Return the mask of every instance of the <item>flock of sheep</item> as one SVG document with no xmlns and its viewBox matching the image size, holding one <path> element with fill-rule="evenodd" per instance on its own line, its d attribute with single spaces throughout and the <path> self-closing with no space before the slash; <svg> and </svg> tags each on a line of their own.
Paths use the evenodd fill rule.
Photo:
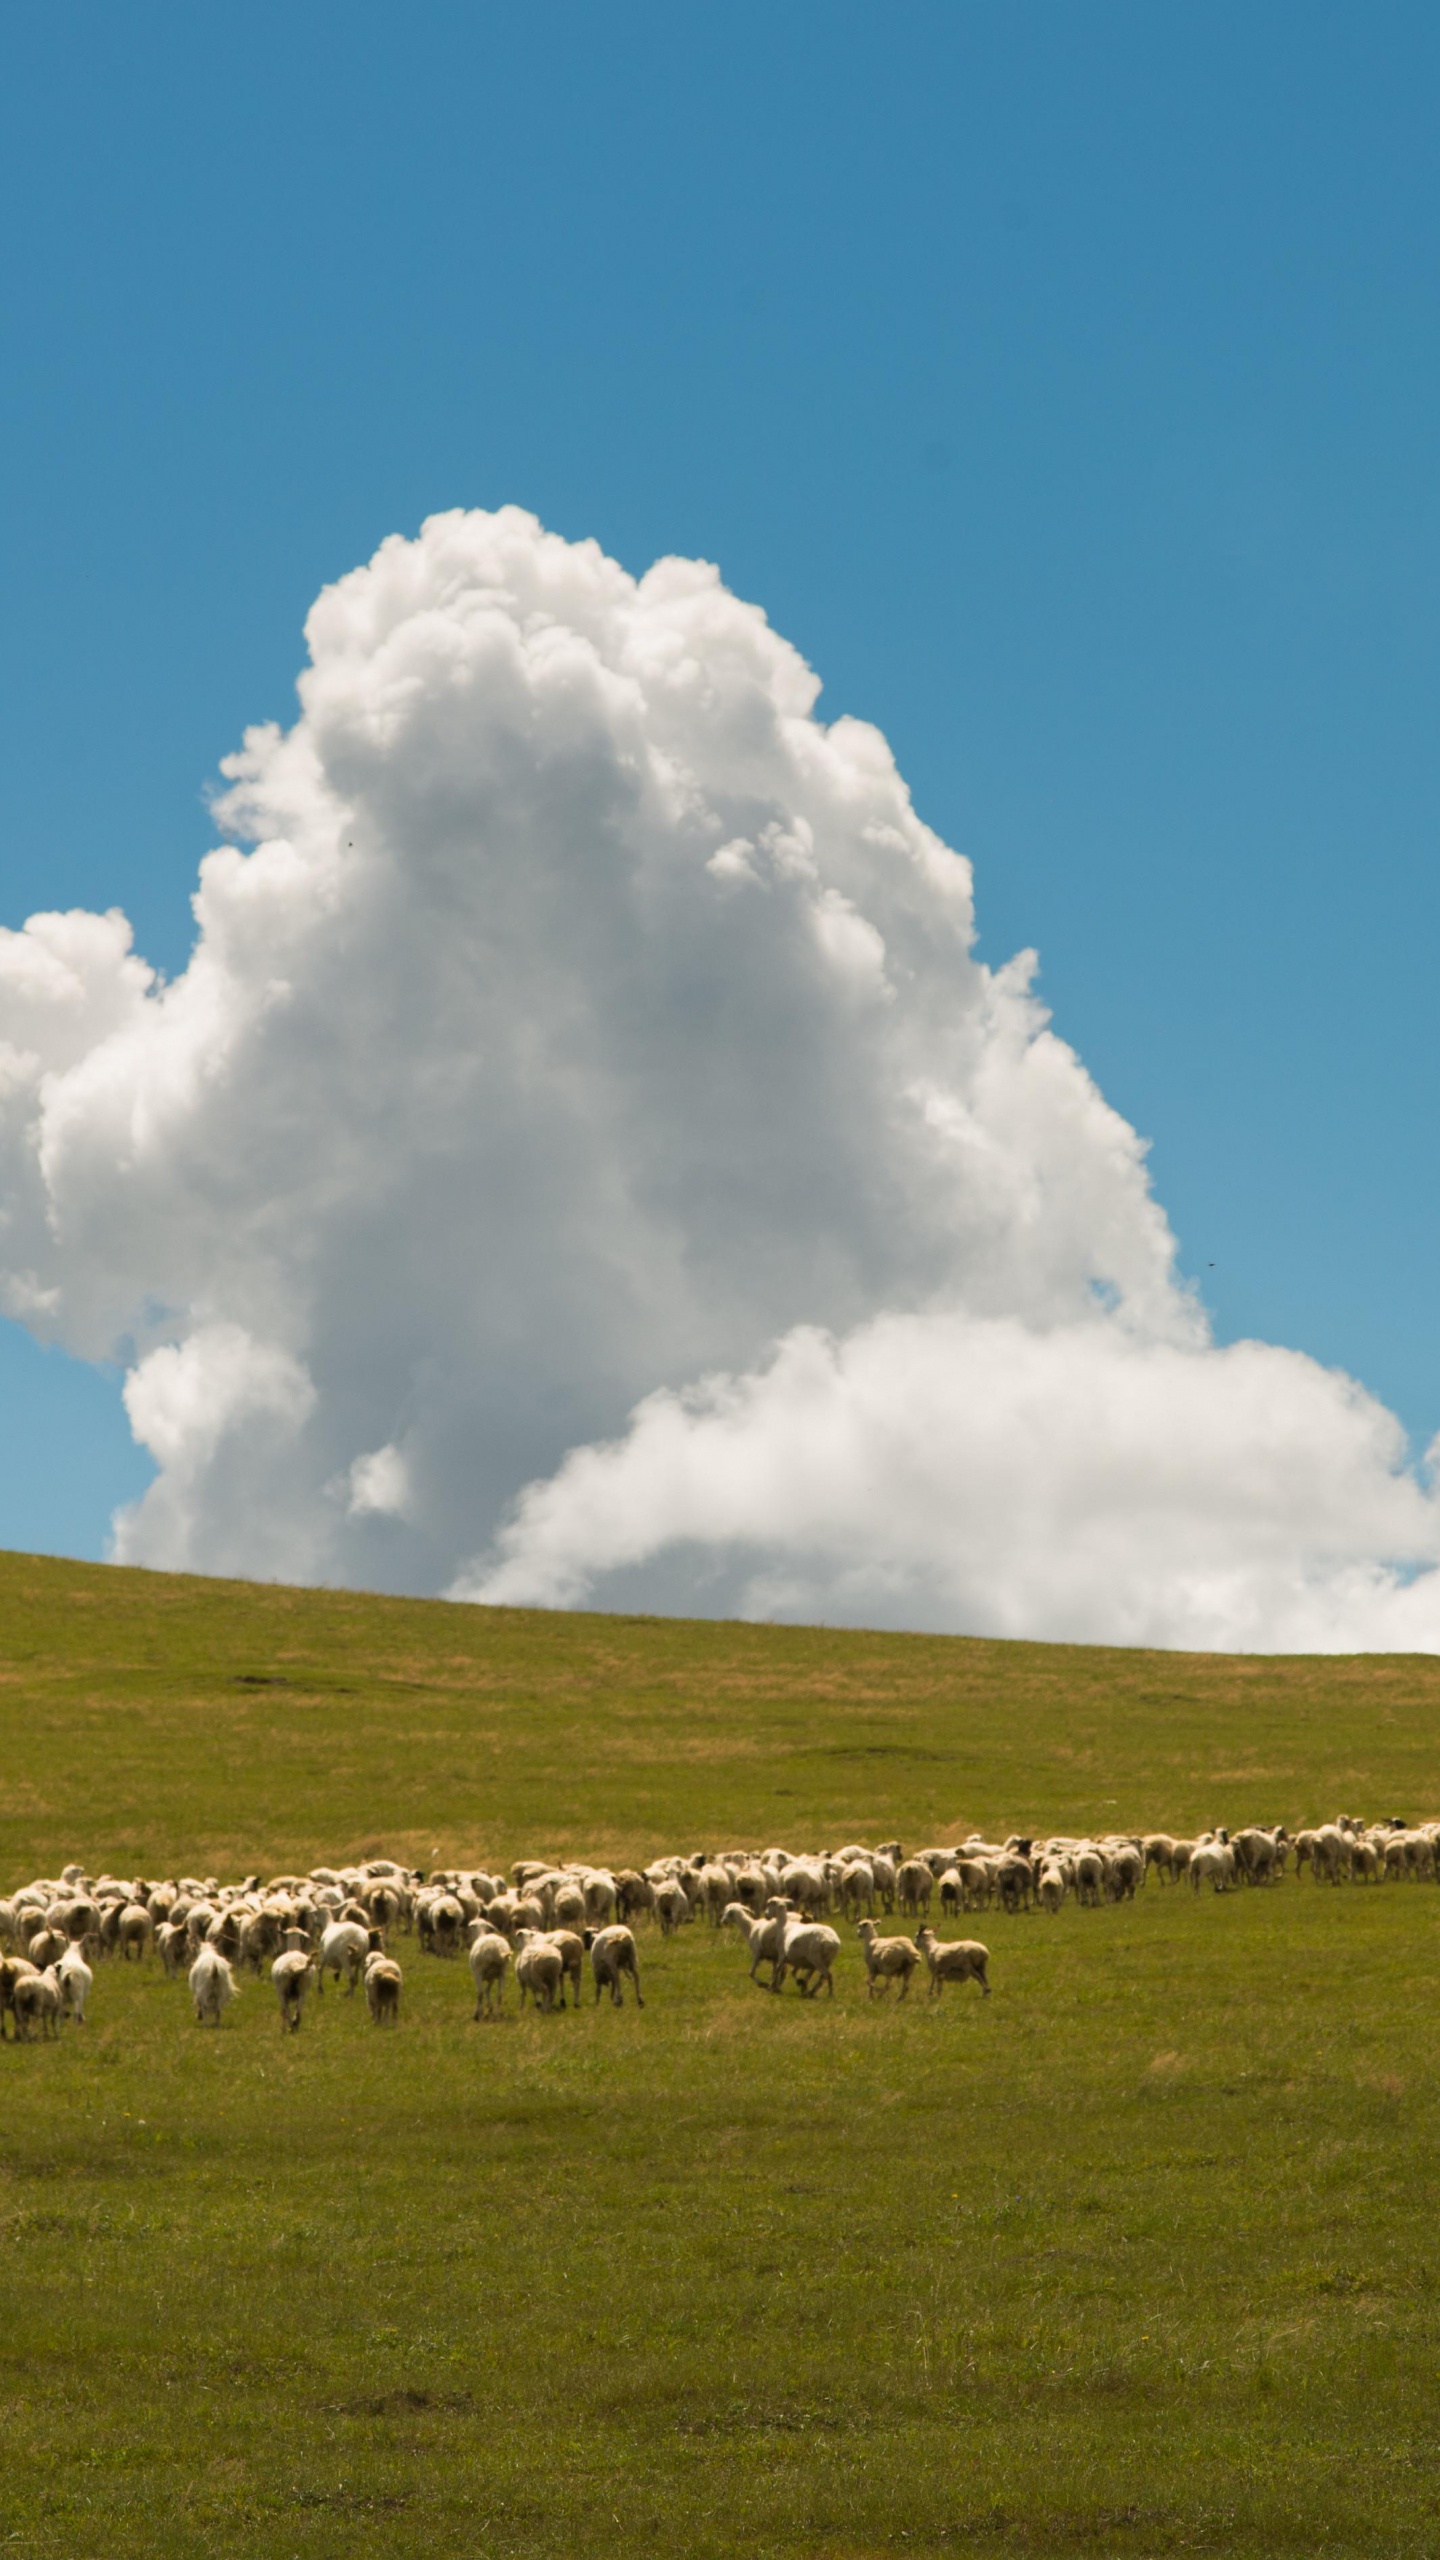
<svg viewBox="0 0 1440 2560">
<path fill-rule="evenodd" d="M 92 1878 L 77 1864 L 0 1899 L 0 2037 L 8 2015 L 20 2040 L 57 2034 L 64 2015 L 83 2025 L 94 1979 L 92 1960 L 144 1961 L 154 1950 L 170 1977 L 185 1972 L 197 2020 L 218 2026 L 244 1972 L 270 1970 L 283 2030 L 299 2030 L 309 1990 L 323 1997 L 327 1977 L 363 1992 L 376 2026 L 398 2023 L 404 1976 L 390 1948 L 398 1932 L 437 1958 L 467 1957 L 478 2019 L 497 2014 L 512 1969 L 521 2002 L 547 2012 L 579 2001 L 587 1953 L 596 1998 L 623 2005 L 626 1980 L 643 2008 L 634 1923 L 653 1922 L 665 1936 L 697 1920 L 739 1933 L 750 1953 L 750 1977 L 777 1994 L 792 1976 L 802 1997 L 831 1996 L 841 1939 L 832 1919 L 853 1923 L 873 1999 L 923 1973 L 935 1998 L 947 1983 L 973 1981 L 988 1996 L 988 1950 L 976 1939 L 941 1940 L 929 1922 L 984 1910 L 1057 1912 L 1070 1897 L 1083 1907 L 1132 1898 L 1149 1877 L 1216 1891 L 1277 1885 L 1291 1862 L 1324 1883 L 1433 1879 L 1440 1873 L 1440 1822 L 1368 1824 L 1343 1816 L 1312 1831 L 1256 1826 L 1186 1839 L 1163 1833 L 966 1841 L 905 1854 L 899 1841 L 803 1855 L 779 1848 L 659 1858 L 644 1870 L 519 1859 L 506 1879 L 479 1869 L 423 1873 L 386 1859 L 222 1887 L 216 1879 Z M 915 1934 L 881 1934 L 876 1912 L 918 1921 Z"/>
</svg>

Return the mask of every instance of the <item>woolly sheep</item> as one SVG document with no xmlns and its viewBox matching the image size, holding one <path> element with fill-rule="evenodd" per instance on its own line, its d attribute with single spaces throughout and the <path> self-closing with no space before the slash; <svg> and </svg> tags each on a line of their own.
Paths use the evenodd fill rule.
<svg viewBox="0 0 1440 2560">
<path fill-rule="evenodd" d="M 623 1978 L 628 1975 L 633 1982 L 637 2007 L 643 2007 L 635 1939 L 627 1926 L 616 1924 L 587 1935 L 597 2004 L 604 1989 L 608 1988 L 613 2006 L 623 2006 Z"/>
<path fill-rule="evenodd" d="M 398 2024 L 403 1976 L 400 1965 L 381 1950 L 374 1950 L 367 1958 L 364 1971 L 367 2004 L 372 2021 L 378 2025 L 387 2023 Z"/>
<path fill-rule="evenodd" d="M 919 1945 L 930 1972 L 930 1997 L 938 1997 L 947 1981 L 977 1980 L 984 1996 L 990 1996 L 990 1986 L 987 1978 L 988 1950 L 978 1941 L 940 1942 L 928 1926 L 919 1931 Z"/>
<path fill-rule="evenodd" d="M 838 1933 L 824 1924 L 792 1919 L 786 1926 L 779 1957 L 772 1974 L 771 1989 L 779 1992 L 787 1971 L 794 1971 L 802 1997 L 815 1997 L 822 1986 L 833 1999 L 832 1965 L 841 1945 Z"/>
<path fill-rule="evenodd" d="M 503 2006 L 504 1977 L 511 1961 L 511 1951 L 507 1939 L 481 1922 L 469 1948 L 468 1961 L 476 1991 L 475 2019 L 492 2014 Z"/>
<path fill-rule="evenodd" d="M 314 1959 L 308 1951 L 292 1949 L 275 1956 L 270 1977 L 277 1993 L 282 2030 L 296 2031 L 300 2029 L 304 1998 L 313 1975 Z"/>
<path fill-rule="evenodd" d="M 213 1946 L 203 1946 L 189 1970 L 188 1981 L 198 2024 L 210 2023 L 219 2028 L 224 2009 L 237 1995 L 230 1963 Z"/>
<path fill-rule="evenodd" d="M 908 1994 L 911 1977 L 921 1961 L 920 1949 L 911 1938 L 904 1936 L 880 1937 L 873 1921 L 867 1918 L 858 1924 L 868 1976 L 868 1997 L 888 1996 L 891 1980 L 900 1979 L 902 2001 Z"/>
</svg>

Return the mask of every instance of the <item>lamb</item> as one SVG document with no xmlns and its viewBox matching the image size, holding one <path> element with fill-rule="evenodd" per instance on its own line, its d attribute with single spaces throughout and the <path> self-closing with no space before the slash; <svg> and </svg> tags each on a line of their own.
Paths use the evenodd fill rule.
<svg viewBox="0 0 1440 2560">
<path fill-rule="evenodd" d="M 297 2032 L 300 2028 L 304 1998 L 313 1974 L 313 1958 L 307 1950 L 291 1948 L 275 1957 L 271 1971 L 271 1979 L 278 1996 L 282 2029 Z"/>
<path fill-rule="evenodd" d="M 982 1994 L 989 1997 L 991 1988 L 987 1980 L 988 1950 L 978 1941 L 940 1942 L 928 1926 L 919 1931 L 919 1944 L 930 1972 L 930 1997 L 938 1997 L 947 1981 L 963 1982 L 972 1979 L 978 1981 Z"/>
<path fill-rule="evenodd" d="M 229 1961 L 212 1946 L 204 1945 L 189 1970 L 188 1980 L 198 2023 L 220 2026 L 224 2009 L 238 1994 Z"/>
<path fill-rule="evenodd" d="M 476 1991 L 475 2020 L 498 2011 L 503 2004 L 504 1977 L 512 1959 L 508 1940 L 482 1922 L 478 1926 L 470 1946 L 468 1960 Z"/>
<path fill-rule="evenodd" d="M 919 1946 L 909 1937 L 879 1937 L 874 1921 L 867 1918 L 858 1924 L 867 1969 L 869 1997 L 887 1996 L 891 1980 L 901 1979 L 901 2000 L 908 1996 L 911 1977 L 922 1960 Z"/>
<path fill-rule="evenodd" d="M 378 2025 L 398 2024 L 403 1976 L 399 1964 L 384 1954 L 383 1950 L 375 1949 L 367 1958 L 364 1971 L 367 2004 L 372 2021 Z"/>
<path fill-rule="evenodd" d="M 627 1974 L 633 1982 L 637 2007 L 643 2007 L 635 1939 L 629 1928 L 616 1924 L 586 1935 L 595 1987 L 595 2000 L 598 2005 L 603 1989 L 608 1988 L 613 2006 L 623 2006 L 623 1979 Z"/>
</svg>

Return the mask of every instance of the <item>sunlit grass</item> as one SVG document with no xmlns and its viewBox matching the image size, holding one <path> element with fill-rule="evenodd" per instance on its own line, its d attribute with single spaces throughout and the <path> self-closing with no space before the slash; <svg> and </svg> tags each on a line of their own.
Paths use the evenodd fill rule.
<svg viewBox="0 0 1440 2560">
<path fill-rule="evenodd" d="M 647 2009 L 471 2024 L 468 1974 L 401 1945 L 407 2014 L 393 2038 L 333 1992 L 284 2040 L 268 1985 L 249 1984 L 222 2032 L 203 2032 L 157 1969 L 99 1969 L 89 2030 L 0 2055 L 0 2342 L 6 2403 L 0 2534 L 34 2555 L 578 2554 L 597 2545 L 725 2555 L 1052 2551 L 1432 2553 L 1440 2544 L 1436 2200 L 1440 1893 L 1431 1887 L 1325 1890 L 1293 1883 L 1220 1900 L 1152 1887 L 1133 1908 L 972 1923 L 992 1946 L 995 1996 L 869 2005 L 850 1932 L 833 2005 L 751 1990 L 740 1945 L 699 1928 L 641 1945 Z M 1436 1667 L 1427 1662 L 1269 1664 L 516 1614 L 224 1586 L 14 1559 L 0 1568 L 3 1881 L 72 1856 L 144 1871 L 274 1867 L 391 1844 L 421 1860 L 899 1834 L 916 1843 L 969 1824 L 1175 1823 L 1440 1807 Z"/>
</svg>

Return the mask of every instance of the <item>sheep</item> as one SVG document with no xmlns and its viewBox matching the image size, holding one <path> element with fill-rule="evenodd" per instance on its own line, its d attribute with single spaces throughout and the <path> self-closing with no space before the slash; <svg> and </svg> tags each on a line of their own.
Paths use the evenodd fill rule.
<svg viewBox="0 0 1440 2560">
<path fill-rule="evenodd" d="M 911 1977 L 922 1960 L 920 1949 L 910 1937 L 879 1937 L 874 1921 L 867 1918 L 858 1924 L 868 1976 L 868 1997 L 887 1996 L 891 1981 L 898 1978 L 901 1983 L 901 2000 L 908 1996 Z"/>
<path fill-rule="evenodd" d="M 549 2012 L 556 2006 L 556 1994 L 560 1994 L 563 2006 L 564 1965 L 560 1951 L 545 1937 L 526 1928 L 517 1933 L 515 1971 L 522 2010 L 528 1995 L 535 2006 Z"/>
<path fill-rule="evenodd" d="M 553 1923 L 567 1929 L 583 1931 L 585 1924 L 585 1898 L 582 1886 L 575 1879 L 566 1879 L 554 1892 L 550 1916 Z"/>
<path fill-rule="evenodd" d="M 476 1991 L 475 2021 L 498 2011 L 503 2005 L 504 1978 L 511 1961 L 510 1947 L 505 1937 L 482 1922 L 478 1926 L 470 1946 L 468 1960 Z"/>
<path fill-rule="evenodd" d="M 738 1900 L 728 1905 L 721 1926 L 736 1927 L 744 1934 L 751 1953 L 750 1979 L 755 1982 L 761 1962 L 768 1962 L 772 1968 L 770 1988 L 775 1988 L 774 1971 L 780 1960 L 780 1952 L 789 1915 L 783 1905 L 778 1905 L 761 1917 L 753 1917 Z"/>
<path fill-rule="evenodd" d="M 116 1941 L 122 1960 L 129 1962 L 132 1953 L 136 1960 L 143 1962 L 152 1942 L 154 1926 L 149 1910 L 141 1901 L 131 1901 L 122 1908 L 118 1920 Z"/>
<path fill-rule="evenodd" d="M 7 2011 L 16 2021 L 16 2033 L 19 2034 L 19 2019 L 15 2001 L 15 1992 L 18 1982 L 37 1970 L 27 1957 L 12 1955 L 0 1960 L 0 2037 L 4 2034 L 3 2021 Z"/>
<path fill-rule="evenodd" d="M 403 1977 L 400 1965 L 377 1948 L 367 1958 L 364 1971 L 367 2004 L 372 2021 L 378 2025 L 398 2024 Z"/>
<path fill-rule="evenodd" d="M 617 1890 L 613 1875 L 606 1869 L 589 1869 L 582 1876 L 586 1922 L 591 1928 L 600 1929 L 613 1923 L 616 1908 Z"/>
<path fill-rule="evenodd" d="M 238 1995 L 229 1961 L 212 1946 L 204 1945 L 189 1970 L 188 1981 L 198 2024 L 210 2023 L 219 2029 L 224 2008 Z"/>
<path fill-rule="evenodd" d="M 186 1946 L 185 1930 L 167 1919 L 159 1924 L 155 1933 L 155 1942 L 166 1977 L 173 1978 L 179 1970 Z"/>
<path fill-rule="evenodd" d="M 663 1936 L 667 1937 L 692 1917 L 689 1898 L 681 1884 L 673 1878 L 655 1889 L 655 1908 Z"/>
<path fill-rule="evenodd" d="M 27 1953 L 30 1961 L 37 1971 L 42 1971 L 62 1956 L 70 1942 L 63 1930 L 44 1926 L 29 1936 L 27 1947 Z"/>
<path fill-rule="evenodd" d="M 1217 1894 L 1226 1890 L 1231 1880 L 1231 1863 L 1228 1848 L 1217 1841 L 1208 1841 L 1197 1845 L 1190 1859 L 1189 1870 L 1192 1889 L 1198 1894 L 1204 1882 L 1208 1880 Z"/>
<path fill-rule="evenodd" d="M 1105 1880 L 1105 1863 L 1098 1850 L 1088 1845 L 1075 1856 L 1075 1888 L 1077 1900 L 1082 1907 L 1099 1907 Z"/>
<path fill-rule="evenodd" d="M 930 1867 L 919 1859 L 906 1859 L 896 1871 L 896 1889 L 902 1913 L 928 1913 L 934 1881 Z"/>
<path fill-rule="evenodd" d="M 549 1942 L 560 1954 L 562 1965 L 560 2005 L 565 2006 L 565 1989 L 567 1982 L 571 1988 L 575 2009 L 580 2007 L 586 1943 L 589 1933 L 557 1928 L 547 1933 Z"/>
<path fill-rule="evenodd" d="M 93 1985 L 93 1974 L 77 1943 L 72 1942 L 65 1955 L 59 1960 L 56 1970 L 61 1989 L 63 2004 L 78 2026 L 85 2024 L 88 1999 Z"/>
<path fill-rule="evenodd" d="M 365 1959 L 370 1950 L 368 1931 L 356 1922 L 333 1922 L 324 1931 L 318 1953 L 316 1992 L 323 1997 L 325 1973 L 334 1972 L 337 1978 L 345 1975 L 348 1994 L 352 1995 L 362 1972 Z"/>
<path fill-rule="evenodd" d="M 777 1992 L 781 1989 L 787 1969 L 795 1972 L 801 1996 L 815 1997 L 822 1985 L 833 1999 L 832 1965 L 841 1943 L 838 1934 L 826 1925 L 792 1918 L 786 1925 L 779 1956 L 772 1971 L 771 1989 Z"/>
<path fill-rule="evenodd" d="M 282 2031 L 297 2032 L 300 2028 L 304 1998 L 313 1975 L 314 1959 L 308 1950 L 293 1948 L 276 1955 L 271 1970 L 271 1979 L 278 1996 Z"/>
<path fill-rule="evenodd" d="M 1038 1894 L 1041 1907 L 1049 1914 L 1057 1913 L 1063 1905 L 1068 1889 L 1063 1867 L 1052 1860 L 1042 1865 L 1038 1885 Z"/>
<path fill-rule="evenodd" d="M 590 1952 L 596 2004 L 600 2001 L 602 1990 L 608 1988 L 613 2006 L 623 2006 L 623 1979 L 627 1974 L 633 1982 L 637 2007 L 643 2007 L 636 1947 L 632 1932 L 624 1925 L 612 1925 L 595 1932 L 586 1932 L 586 1942 Z"/>
<path fill-rule="evenodd" d="M 259 1974 L 265 1960 L 277 1957 L 284 1941 L 284 1925 L 280 1914 L 272 1910 L 263 1910 L 246 1915 L 241 1925 L 239 1959 L 243 1966 Z"/>
<path fill-rule="evenodd" d="M 58 2037 L 62 1998 L 60 1985 L 53 1964 L 42 1971 L 32 1971 L 17 1978 L 13 1986 L 13 2004 L 18 2039 L 31 2040 L 34 2025 L 38 2021 L 42 2039 Z"/>
<path fill-rule="evenodd" d="M 930 1996 L 938 1999 L 946 1981 L 962 1982 L 973 1979 L 979 1983 L 982 1995 L 991 1996 L 987 1973 L 989 1952 L 979 1941 L 940 1942 L 928 1926 L 919 1931 L 919 1945 L 930 1972 Z"/>
</svg>

